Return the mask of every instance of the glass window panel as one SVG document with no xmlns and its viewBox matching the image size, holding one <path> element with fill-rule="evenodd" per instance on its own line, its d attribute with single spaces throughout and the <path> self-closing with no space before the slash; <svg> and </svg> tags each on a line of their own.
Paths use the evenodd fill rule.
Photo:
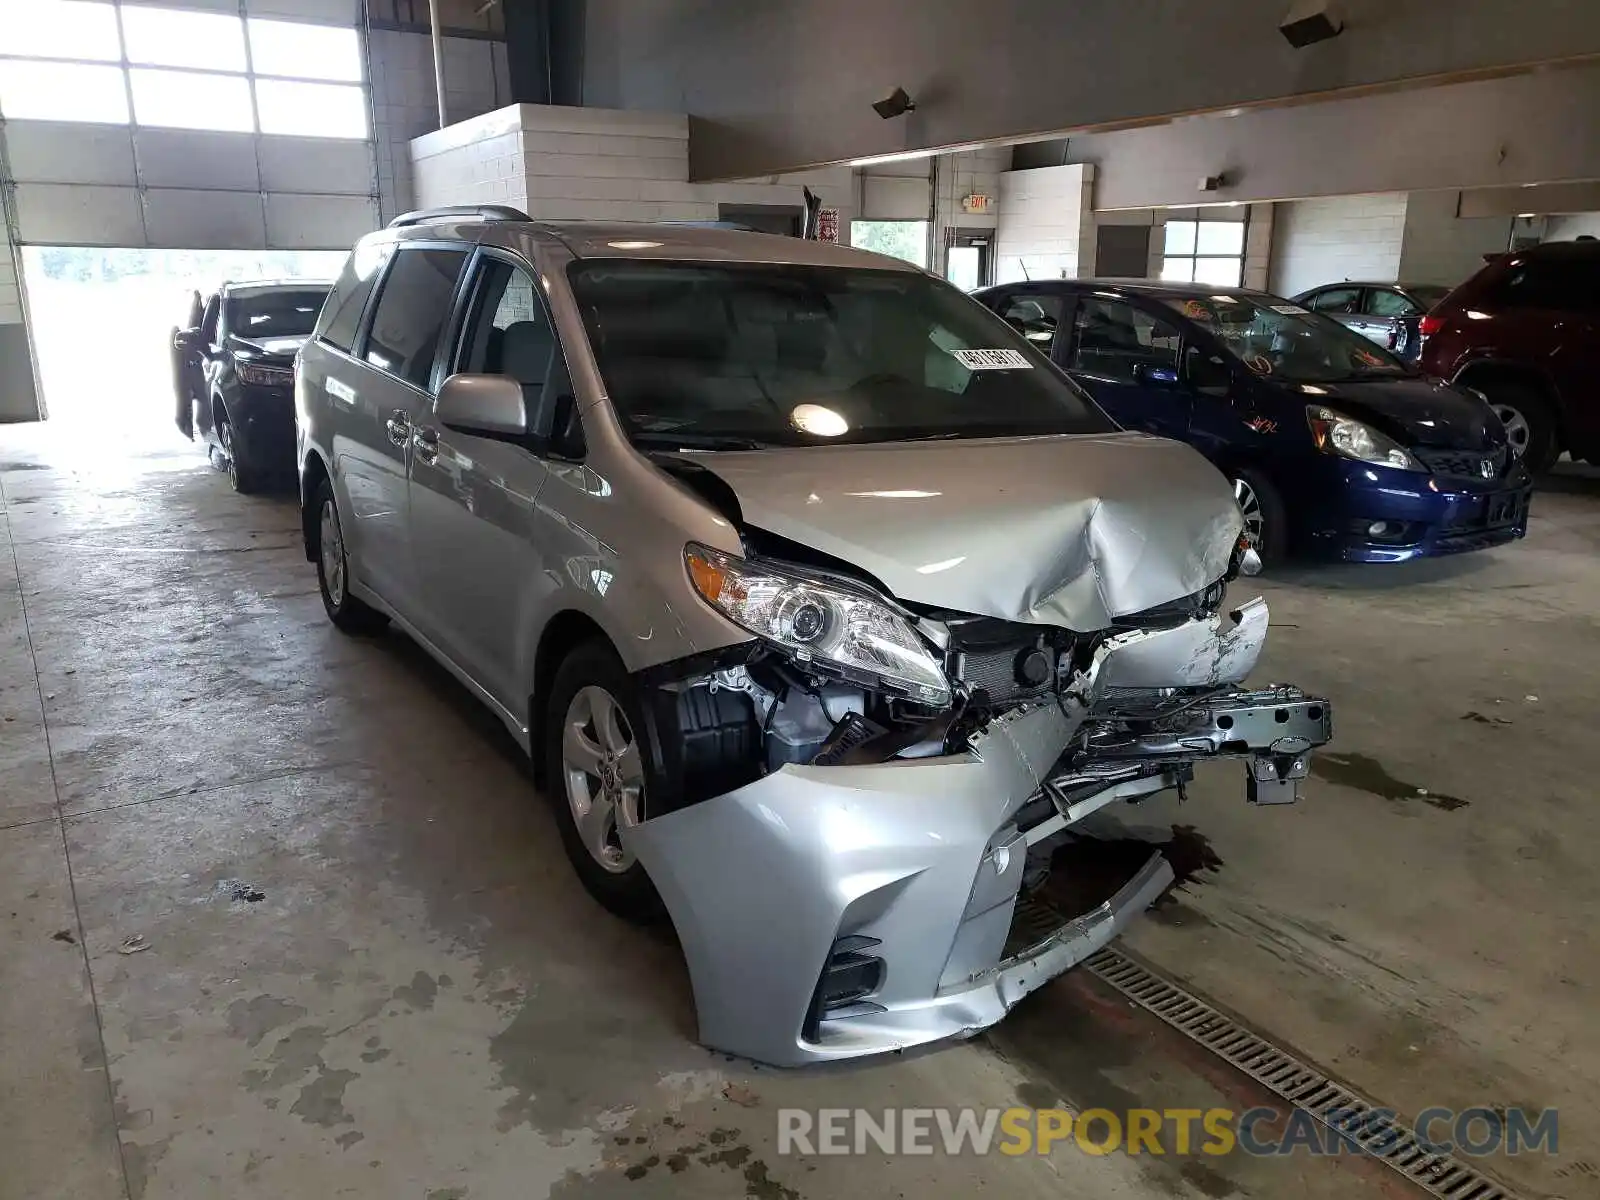
<svg viewBox="0 0 1600 1200">
<path fill-rule="evenodd" d="M 134 68 L 131 73 L 135 120 L 141 125 L 220 131 L 251 132 L 254 126 L 249 83 L 244 77 Z"/>
<path fill-rule="evenodd" d="M 464 251 L 441 249 L 414 249 L 401 246 L 383 285 L 367 340 L 366 359 L 371 364 L 421 388 L 428 388 L 438 343 L 447 320 L 457 279 L 467 257 Z"/>
<path fill-rule="evenodd" d="M 118 67 L 39 62 L 0 59 L 0 112 L 6 119 L 35 119 L 126 124 L 128 120 L 127 93 L 122 71 Z"/>
<path fill-rule="evenodd" d="M 7 55 L 57 57 L 117 62 L 121 56 L 115 9 L 111 4 L 81 0 L 15 0 L 0 7 L 0 22 L 5 31 L 0 50 Z"/>
<path fill-rule="evenodd" d="M 359 82 L 363 79 L 360 45 L 356 30 L 349 28 L 253 18 L 248 22 L 252 68 L 257 74 L 287 76 L 336 81 Z"/>
<path fill-rule="evenodd" d="M 123 28 L 129 61 L 158 65 L 191 67 L 222 71 L 243 71 L 246 67 L 243 27 L 239 17 L 226 14 L 130 6 L 122 7 Z"/>
<path fill-rule="evenodd" d="M 1197 223 L 1198 234 L 1195 252 L 1202 255 L 1242 255 L 1244 247 L 1245 228 L 1242 222 L 1205 221 Z"/>
<path fill-rule="evenodd" d="M 1195 252 L 1197 221 L 1168 221 L 1165 225 L 1165 253 L 1169 255 L 1178 255 L 1191 254 Z"/>
<path fill-rule="evenodd" d="M 361 86 L 301 83 L 257 79 L 255 86 L 262 133 L 361 139 L 368 135 L 366 97 Z"/>
<path fill-rule="evenodd" d="M 1241 282 L 1241 260 L 1235 256 L 1228 258 L 1199 258 L 1194 260 L 1194 281 L 1213 285 L 1229 287 L 1238 287 Z"/>
<path fill-rule="evenodd" d="M 1179 257 L 1169 257 L 1163 259 L 1161 279 L 1165 281 L 1189 282 L 1193 280 L 1194 262 L 1193 258 Z"/>
</svg>

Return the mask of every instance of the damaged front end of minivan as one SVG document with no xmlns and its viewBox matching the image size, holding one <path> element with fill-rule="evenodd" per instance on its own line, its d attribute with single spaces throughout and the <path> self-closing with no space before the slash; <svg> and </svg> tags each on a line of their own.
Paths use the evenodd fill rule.
<svg viewBox="0 0 1600 1200">
<path fill-rule="evenodd" d="M 971 1034 L 996 1022 L 1023 996 L 1103 946 L 1173 882 L 1173 870 L 1158 851 L 1119 890 L 1086 912 L 1055 912 L 1042 899 L 1053 853 L 1085 818 L 1108 804 L 1186 788 L 1197 763 L 1230 757 L 1242 763 L 1250 803 L 1295 802 L 1311 750 L 1331 738 L 1330 705 L 1291 686 L 1245 687 L 1268 633 L 1266 602 L 1227 603 L 1227 586 L 1248 554 L 1234 509 L 1199 504 L 1200 528 L 1154 536 L 1102 490 L 1073 508 L 1077 539 L 1052 526 L 1038 536 L 1058 548 L 1054 590 L 1026 584 L 1003 614 L 974 612 L 913 598 L 917 583 L 852 570 L 853 563 L 742 520 L 743 557 L 694 543 L 684 549 L 684 569 L 699 600 L 754 636 L 751 641 L 651 668 L 642 677 L 674 788 L 674 803 L 623 832 L 670 912 L 689 964 L 703 1043 L 772 1064 L 795 1065 L 880 1053 Z M 1154 573 L 1163 562 L 1193 590 L 1132 613 L 1121 610 L 1151 595 L 1117 569 L 1133 557 Z M 1023 575 L 1042 558 L 1019 535 L 1010 547 Z M 1003 603 L 988 569 L 967 591 Z"/>
</svg>

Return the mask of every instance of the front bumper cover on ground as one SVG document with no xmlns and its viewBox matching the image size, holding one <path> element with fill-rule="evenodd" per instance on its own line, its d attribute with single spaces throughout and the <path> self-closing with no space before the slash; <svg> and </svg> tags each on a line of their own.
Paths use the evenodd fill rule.
<svg viewBox="0 0 1600 1200">
<path fill-rule="evenodd" d="M 1013 927 L 1029 845 L 1060 832 L 1104 804 L 1179 786 L 1197 760 L 1244 757 L 1252 800 L 1293 800 L 1311 747 L 1329 740 L 1332 722 L 1326 702 L 1285 687 L 1249 693 L 1232 686 L 1252 667 L 1266 633 L 1266 607 L 1258 601 L 1227 614 L 1166 630 L 1120 636 L 1101 650 L 1092 673 L 1068 696 L 1000 717 L 963 754 L 856 766 L 786 766 L 750 785 L 645 822 L 624 833 L 671 912 L 689 966 L 703 1043 L 775 1065 L 798 1065 L 882 1053 L 977 1032 L 997 1021 L 1023 996 L 1103 946 L 1171 884 L 1173 870 L 1157 852 L 1113 897 L 1017 950 Z M 1185 711 L 1177 729 L 1099 742 L 1086 733 L 1126 689 L 1148 687 L 1160 676 L 1171 687 L 1216 689 Z M 856 991 L 825 1007 L 824 983 L 836 973 L 853 974 Z M 1048 796 L 1054 814 L 1023 829 L 1018 814 Z"/>
</svg>

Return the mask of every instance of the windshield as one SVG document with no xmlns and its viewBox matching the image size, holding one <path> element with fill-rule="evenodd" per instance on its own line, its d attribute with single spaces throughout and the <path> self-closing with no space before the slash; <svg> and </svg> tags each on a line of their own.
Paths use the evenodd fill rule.
<svg viewBox="0 0 1600 1200">
<path fill-rule="evenodd" d="M 635 443 L 718 448 L 1100 432 L 1117 428 L 1088 398 L 998 318 L 948 285 L 919 273 L 784 265 L 738 265 L 593 259 L 570 267 L 571 283 L 611 402 Z"/>
<path fill-rule="evenodd" d="M 1327 382 L 1403 376 L 1412 373 L 1402 362 L 1340 323 L 1286 301 L 1273 302 L 1271 297 L 1221 293 L 1214 295 L 1165 298 L 1164 302 L 1214 334 L 1245 366 L 1258 375 L 1293 382 Z"/>
<path fill-rule="evenodd" d="M 225 328 L 235 336 L 251 340 L 287 337 L 306 337 L 312 332 L 322 305 L 328 293 L 327 288 L 264 293 L 228 299 L 225 309 Z"/>
</svg>

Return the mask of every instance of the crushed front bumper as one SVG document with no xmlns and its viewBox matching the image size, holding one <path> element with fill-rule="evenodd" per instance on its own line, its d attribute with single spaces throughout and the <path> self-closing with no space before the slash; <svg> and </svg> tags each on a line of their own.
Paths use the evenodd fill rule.
<svg viewBox="0 0 1600 1200">
<path fill-rule="evenodd" d="M 1294 800 L 1311 750 L 1332 735 L 1328 703 L 1286 687 L 1247 693 L 1236 684 L 1256 661 L 1268 622 L 1259 600 L 1228 615 L 1110 639 L 1076 692 L 995 720 L 965 754 L 851 766 L 785 766 L 755 783 L 627 829 L 628 845 L 644 863 L 673 919 L 689 965 L 703 1043 L 779 1066 L 798 1065 L 882 1053 L 974 1033 L 998 1021 L 1023 996 L 1105 945 L 1173 881 L 1172 870 L 1158 852 L 1109 900 L 1021 943 L 1014 928 L 1029 847 L 1060 834 L 1103 805 L 1184 785 L 1198 760 L 1244 758 L 1251 800 L 1281 802 Z M 1105 714 L 1152 703 L 1149 692 L 1192 689 L 1193 699 L 1155 722 L 1106 722 Z"/>
</svg>

